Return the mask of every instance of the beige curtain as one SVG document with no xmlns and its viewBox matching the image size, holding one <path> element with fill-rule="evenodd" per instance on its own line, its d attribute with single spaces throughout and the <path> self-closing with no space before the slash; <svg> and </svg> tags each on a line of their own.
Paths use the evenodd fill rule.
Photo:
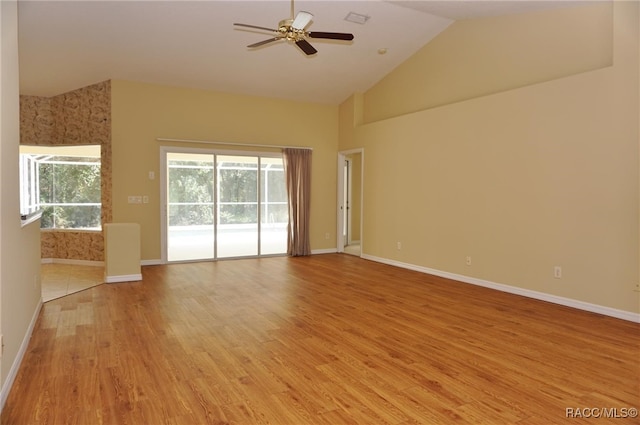
<svg viewBox="0 0 640 425">
<path fill-rule="evenodd" d="M 311 255 L 309 231 L 310 202 L 311 184 L 311 157 L 312 151 L 308 149 L 283 148 L 283 158 L 288 198 L 289 215 L 287 251 L 288 255 L 295 256 Z"/>
</svg>

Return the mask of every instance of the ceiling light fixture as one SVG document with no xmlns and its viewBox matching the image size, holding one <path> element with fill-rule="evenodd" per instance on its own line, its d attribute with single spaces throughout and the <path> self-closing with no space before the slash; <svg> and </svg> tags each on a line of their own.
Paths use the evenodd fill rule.
<svg viewBox="0 0 640 425">
<path fill-rule="evenodd" d="M 349 12 L 349 14 L 343 19 L 347 21 L 360 24 L 365 24 L 370 18 L 370 16 L 365 15 L 356 13 L 354 12 Z"/>
</svg>

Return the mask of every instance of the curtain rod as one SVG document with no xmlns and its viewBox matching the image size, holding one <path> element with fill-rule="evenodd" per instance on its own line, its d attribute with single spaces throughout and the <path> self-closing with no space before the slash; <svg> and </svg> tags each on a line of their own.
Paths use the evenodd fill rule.
<svg viewBox="0 0 640 425">
<path fill-rule="evenodd" d="M 297 146 L 274 145 L 258 144 L 240 143 L 199 140 L 182 139 L 162 138 L 155 139 L 159 142 L 169 142 L 192 143 L 207 144 L 230 145 L 236 146 L 255 147 L 259 147 L 281 149 L 287 148 L 300 149 L 313 150 L 313 147 Z"/>
</svg>

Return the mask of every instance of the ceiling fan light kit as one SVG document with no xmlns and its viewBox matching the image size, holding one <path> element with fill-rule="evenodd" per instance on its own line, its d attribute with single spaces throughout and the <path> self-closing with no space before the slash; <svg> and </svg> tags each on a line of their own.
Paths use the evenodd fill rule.
<svg viewBox="0 0 640 425">
<path fill-rule="evenodd" d="M 284 40 L 292 42 L 302 50 L 307 55 L 312 55 L 318 52 L 307 40 L 307 38 L 325 39 L 349 41 L 354 39 L 353 34 L 347 33 L 306 31 L 305 29 L 311 22 L 314 16 L 310 13 L 305 11 L 300 11 L 294 16 L 293 12 L 294 10 L 293 0 L 291 4 L 292 17 L 288 19 L 281 20 L 278 25 L 278 29 L 274 29 L 258 26 L 240 23 L 234 23 L 234 26 L 255 29 L 272 32 L 274 37 L 248 45 L 247 48 L 256 48 L 277 41 Z"/>
</svg>

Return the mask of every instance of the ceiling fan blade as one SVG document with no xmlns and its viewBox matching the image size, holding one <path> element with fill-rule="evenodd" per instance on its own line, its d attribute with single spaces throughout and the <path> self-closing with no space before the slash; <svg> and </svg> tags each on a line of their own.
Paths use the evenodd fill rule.
<svg viewBox="0 0 640 425">
<path fill-rule="evenodd" d="M 305 54 L 310 55 L 317 53 L 317 50 L 309 43 L 306 40 L 302 39 L 295 42 L 295 43 Z"/>
<path fill-rule="evenodd" d="M 272 42 L 277 41 L 283 39 L 280 37 L 276 37 L 268 39 L 255 43 L 251 44 L 246 47 L 250 48 L 253 48 L 261 46 Z"/>
<path fill-rule="evenodd" d="M 291 25 L 292 28 L 299 30 L 303 30 L 311 21 L 313 17 L 311 13 L 303 11 L 300 11 L 296 16 Z"/>
<path fill-rule="evenodd" d="M 246 24 L 239 23 L 235 23 L 232 25 L 236 26 L 263 30 L 273 32 L 278 32 L 278 31 L 274 29 L 257 26 Z"/>
<path fill-rule="evenodd" d="M 308 32 L 308 36 L 312 38 L 334 39 L 337 40 L 353 40 L 354 38 L 353 34 L 347 33 L 325 32 Z"/>
</svg>

